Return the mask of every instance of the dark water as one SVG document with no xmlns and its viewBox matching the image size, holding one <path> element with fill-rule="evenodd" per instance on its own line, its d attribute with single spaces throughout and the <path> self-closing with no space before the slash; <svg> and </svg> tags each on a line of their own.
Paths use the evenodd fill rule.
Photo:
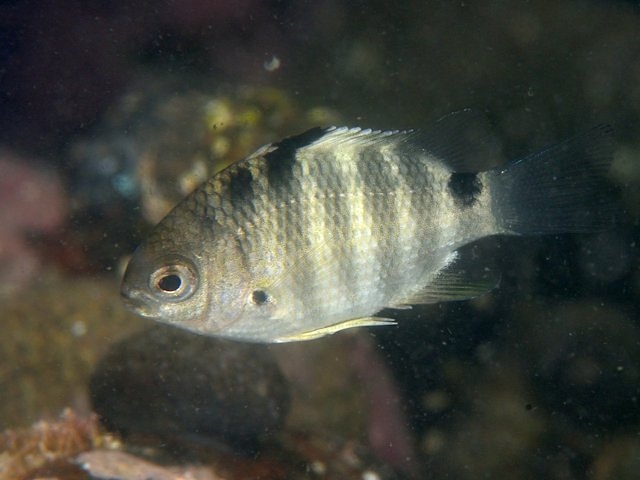
<svg viewBox="0 0 640 480">
<path fill-rule="evenodd" d="M 125 434 L 124 449 L 138 455 L 142 444 L 155 448 L 146 459 L 182 466 L 196 458 L 213 462 L 212 472 L 226 465 L 228 478 L 411 478 L 631 479 L 640 477 L 640 359 L 638 218 L 640 211 L 640 12 L 634 2 L 577 1 L 395 2 L 300 1 L 170 2 L 38 2 L 19 0 L 0 5 L 0 290 L 3 333 L 0 339 L 0 430 L 26 427 L 41 419 L 54 420 L 66 406 L 85 418 L 96 404 L 108 429 Z M 189 348 L 196 359 L 204 358 L 186 337 L 168 341 L 154 332 L 145 349 L 128 343 L 131 335 L 151 325 L 125 312 L 118 299 L 118 283 L 128 254 L 165 212 L 211 172 L 267 143 L 316 125 L 341 124 L 393 129 L 423 127 L 445 114 L 468 107 L 486 113 L 505 159 L 519 156 L 602 123 L 614 125 L 616 148 L 609 178 L 620 212 L 615 229 L 595 234 L 499 239 L 482 246 L 504 272 L 499 290 L 474 301 L 425 307 L 402 313 L 397 327 L 342 334 L 311 343 L 256 348 L 256 353 L 229 354 L 225 344 L 197 345 L 221 354 L 187 373 Z M 264 385 L 256 368 L 228 368 L 227 358 L 246 366 L 265 355 Z M 124 425 L 117 423 L 130 404 L 150 413 Z M 98 371 L 120 371 L 123 377 L 103 379 L 95 368 L 106 353 L 111 363 Z M 83 478 L 78 470 L 52 471 L 61 478 Z M 238 419 L 205 429 L 215 416 Z M 0 475 L 13 478 L 7 463 L 0 456 Z M 238 447 L 238 432 L 251 440 Z M 24 467 L 21 479 L 36 475 Z M 116 387 L 88 389 L 97 383 Z M 59 453 L 67 459 L 80 451 Z"/>
</svg>

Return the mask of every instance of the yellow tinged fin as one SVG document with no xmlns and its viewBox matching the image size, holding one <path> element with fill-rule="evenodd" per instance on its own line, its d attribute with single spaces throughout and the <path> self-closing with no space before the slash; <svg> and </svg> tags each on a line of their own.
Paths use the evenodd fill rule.
<svg viewBox="0 0 640 480">
<path fill-rule="evenodd" d="M 351 328 L 369 326 L 377 326 L 394 325 L 397 323 L 392 319 L 377 317 L 363 317 L 361 318 L 351 319 L 331 325 L 308 331 L 278 338 L 275 341 L 280 343 L 298 341 L 303 341 L 315 339 L 346 329 Z"/>
</svg>

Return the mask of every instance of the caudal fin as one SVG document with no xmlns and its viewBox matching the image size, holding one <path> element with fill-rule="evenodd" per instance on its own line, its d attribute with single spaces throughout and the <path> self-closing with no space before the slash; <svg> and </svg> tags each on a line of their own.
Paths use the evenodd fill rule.
<svg viewBox="0 0 640 480">
<path fill-rule="evenodd" d="M 611 163 L 613 150 L 612 128 L 606 124 L 595 128 L 584 134 L 521 159 L 508 165 L 485 172 L 491 187 L 492 208 L 500 233 L 523 234 L 542 234 L 572 232 L 592 232 L 606 229 L 614 224 L 616 210 L 604 177 Z"/>
</svg>

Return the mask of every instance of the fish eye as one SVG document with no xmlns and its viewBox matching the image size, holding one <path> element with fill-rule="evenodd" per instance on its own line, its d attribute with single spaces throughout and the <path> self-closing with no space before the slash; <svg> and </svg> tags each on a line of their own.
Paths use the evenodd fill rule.
<svg viewBox="0 0 640 480">
<path fill-rule="evenodd" d="M 253 304 L 258 305 L 262 305 L 268 302 L 269 301 L 269 297 L 267 293 L 263 290 L 254 290 L 251 295 L 251 300 Z"/>
<path fill-rule="evenodd" d="M 179 275 L 173 274 L 167 274 L 159 279 L 158 283 L 158 287 L 165 292 L 174 292 L 178 290 L 182 284 L 182 280 Z"/>
<path fill-rule="evenodd" d="M 153 272 L 150 278 L 150 288 L 156 295 L 164 299 L 172 301 L 182 301 L 187 299 L 195 292 L 197 285 L 197 277 L 193 267 L 185 263 L 180 262 L 161 266 Z"/>
</svg>

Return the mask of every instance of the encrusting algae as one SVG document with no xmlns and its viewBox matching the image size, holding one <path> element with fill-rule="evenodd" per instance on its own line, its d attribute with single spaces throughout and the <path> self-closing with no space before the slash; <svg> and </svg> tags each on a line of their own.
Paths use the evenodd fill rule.
<svg viewBox="0 0 640 480">
<path fill-rule="evenodd" d="M 79 470 L 68 461 L 81 453 L 97 448 L 116 448 L 120 442 L 113 436 L 100 430 L 96 414 L 83 418 L 67 408 L 56 421 L 40 420 L 29 428 L 16 430 L 6 430 L 0 434 L 0 480 L 15 480 L 47 477 L 58 478 L 84 478 Z"/>
</svg>

